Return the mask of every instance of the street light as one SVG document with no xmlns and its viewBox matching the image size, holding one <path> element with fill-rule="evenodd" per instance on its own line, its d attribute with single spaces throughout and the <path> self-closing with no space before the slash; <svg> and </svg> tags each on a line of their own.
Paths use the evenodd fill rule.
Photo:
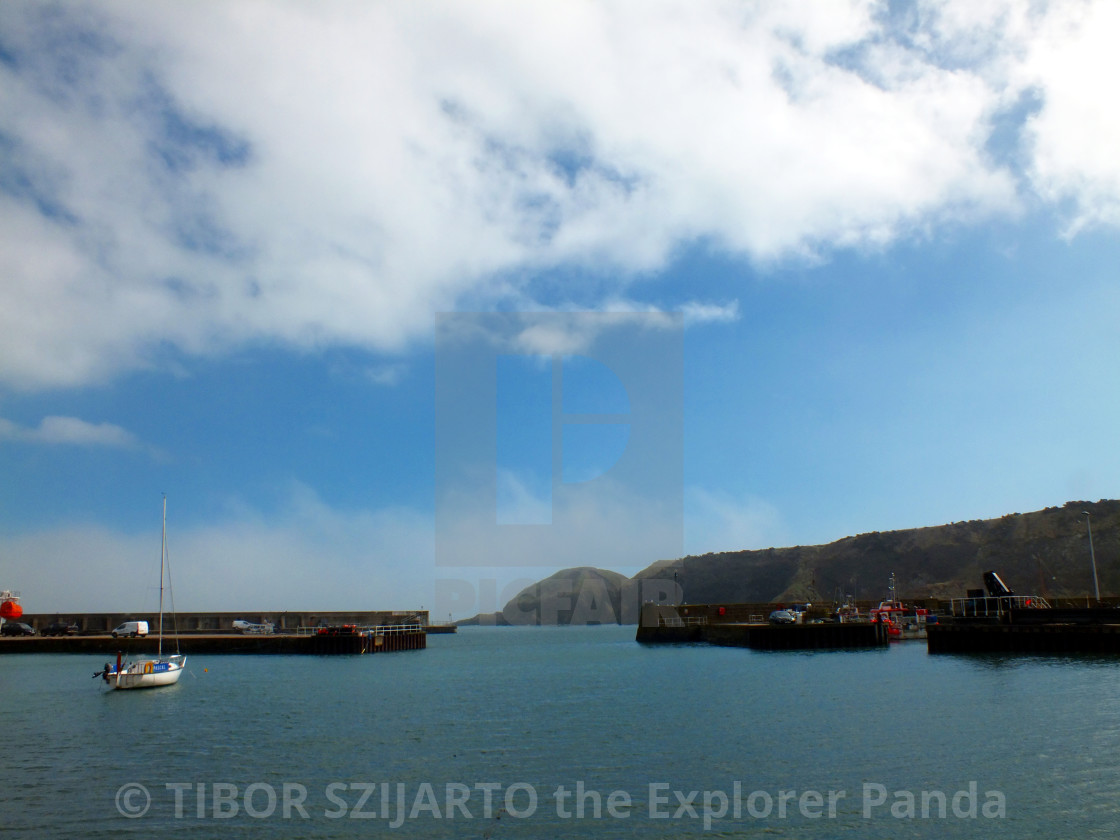
<svg viewBox="0 0 1120 840">
<path fill-rule="evenodd" d="M 1082 515 L 1086 516 L 1090 549 L 1090 556 L 1093 573 L 1096 601 L 1100 603 L 1100 593 L 1094 554 L 1091 527 L 1091 513 L 1087 511 L 1082 511 Z"/>
</svg>

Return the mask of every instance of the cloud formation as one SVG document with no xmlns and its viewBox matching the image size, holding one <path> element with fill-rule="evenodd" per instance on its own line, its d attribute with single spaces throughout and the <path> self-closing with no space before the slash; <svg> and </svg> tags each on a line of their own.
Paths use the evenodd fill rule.
<svg viewBox="0 0 1120 840">
<path fill-rule="evenodd" d="M 168 536 L 176 608 L 181 611 L 367 609 L 374 605 L 411 609 L 432 605 L 432 586 L 425 582 L 432 566 L 432 528 L 430 516 L 410 509 L 341 510 L 329 507 L 305 486 L 291 486 L 283 509 L 270 516 L 241 503 L 213 524 L 183 530 L 175 524 L 174 500 L 169 513 Z M 0 538 L 0 552 L 11 579 L 52 581 L 33 596 L 25 591 L 25 609 L 29 612 L 106 611 L 153 611 L 158 604 L 160 536 L 158 520 L 149 533 L 130 533 L 94 524 L 77 524 Z"/>
<path fill-rule="evenodd" d="M 144 446 L 135 435 L 120 426 L 109 423 L 90 423 L 75 417 L 49 416 L 42 419 L 37 427 L 24 427 L 0 417 L 0 440 L 20 441 L 43 444 L 56 444 L 105 447 L 125 449 L 140 449 Z"/>
<path fill-rule="evenodd" d="M 23 388 L 79 385 L 166 363 L 169 353 L 208 355 L 261 339 L 306 348 L 342 343 L 393 353 L 430 334 L 432 312 L 513 304 L 599 308 L 616 299 L 640 299 L 641 278 L 694 242 L 762 262 L 820 256 L 837 247 L 877 247 L 941 224 L 1018 211 L 1039 200 L 1065 213 L 1066 232 L 1120 223 L 1120 119 L 1095 82 L 1120 75 L 1112 45 L 1120 25 L 1114 3 L 920 3 L 903 13 L 872 2 L 767 4 L 635 2 L 410 4 L 126 3 L 41 4 L 16 0 L 0 7 L 0 383 Z M 563 268 L 580 268 L 559 295 L 539 278 Z"/>
<path fill-rule="evenodd" d="M 788 526 L 775 506 L 763 499 L 749 495 L 742 496 L 698 487 L 688 487 L 685 494 L 686 529 L 685 540 L 685 553 L 696 555 L 712 552 L 741 550 L 745 547 L 784 545 L 790 536 Z"/>
<path fill-rule="evenodd" d="M 401 506 L 360 509 L 333 508 L 307 486 L 291 483 L 279 510 L 268 514 L 244 500 L 231 501 L 225 515 L 208 524 L 186 528 L 177 525 L 174 499 L 169 505 L 168 538 L 175 606 L 179 611 L 429 609 L 436 620 L 496 611 L 526 585 L 561 568 L 536 562 L 525 567 L 483 554 L 478 567 L 439 568 L 435 565 L 432 514 Z M 10 579 L 24 582 L 24 608 L 30 613 L 156 611 L 159 593 L 160 530 L 157 520 L 149 532 L 131 532 L 98 524 L 80 523 L 0 537 L 0 554 Z M 637 563 L 618 542 L 618 532 L 607 511 L 586 511 L 588 558 L 630 559 L 627 575 L 648 564 L 646 558 Z M 31 592 L 26 581 L 50 581 Z"/>
</svg>

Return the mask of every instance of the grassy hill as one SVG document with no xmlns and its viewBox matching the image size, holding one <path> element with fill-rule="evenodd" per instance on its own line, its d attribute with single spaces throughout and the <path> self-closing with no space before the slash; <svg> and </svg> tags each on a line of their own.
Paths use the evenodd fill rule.
<svg viewBox="0 0 1120 840">
<path fill-rule="evenodd" d="M 536 624 L 599 623 L 634 620 L 636 608 L 623 609 L 623 598 L 635 599 L 643 581 L 677 581 L 688 603 L 751 603 L 840 600 L 848 596 L 873 601 L 886 596 L 889 579 L 893 573 L 900 598 L 950 600 L 982 585 L 982 572 L 995 569 L 1013 590 L 1056 598 L 1082 598 L 1094 592 L 1085 510 L 1091 514 L 1097 571 L 1102 596 L 1120 595 L 1120 500 L 1094 502 L 1075 501 L 1031 513 L 1011 513 L 996 519 L 955 522 L 936 526 L 850 536 L 829 544 L 714 553 L 656 562 L 630 579 L 611 571 L 586 567 L 564 570 L 521 591 L 500 613 L 474 617 L 463 624 Z"/>
<path fill-rule="evenodd" d="M 1120 593 L 1120 501 L 1106 500 L 1094 502 L 1075 501 L 1036 512 L 1009 514 L 996 519 L 956 522 L 938 526 L 854 535 L 826 545 L 715 553 L 658 562 L 639 573 L 636 578 L 673 578 L 674 572 L 690 603 L 762 602 L 833 599 L 847 594 L 870 600 L 884 596 L 890 575 L 895 575 L 898 594 L 903 597 L 946 599 L 963 595 L 966 589 L 982 587 L 982 572 L 994 568 L 1013 589 L 1056 597 L 1078 597 L 1094 592 L 1087 531 L 1083 509 L 1091 513 L 1097 570 L 1102 595 Z"/>
</svg>

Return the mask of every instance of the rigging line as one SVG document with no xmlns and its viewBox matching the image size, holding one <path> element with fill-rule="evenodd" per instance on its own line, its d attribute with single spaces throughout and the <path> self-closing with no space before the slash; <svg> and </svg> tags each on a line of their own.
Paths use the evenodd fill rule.
<svg viewBox="0 0 1120 840">
<path fill-rule="evenodd" d="M 165 537 L 164 544 L 165 542 L 164 553 L 167 573 L 168 593 L 171 607 L 172 617 L 172 631 L 175 637 L 176 649 L 176 654 L 180 653 L 178 629 L 177 628 L 177 613 L 174 598 L 174 593 L 171 576 L 171 568 L 169 554 Z"/>
</svg>

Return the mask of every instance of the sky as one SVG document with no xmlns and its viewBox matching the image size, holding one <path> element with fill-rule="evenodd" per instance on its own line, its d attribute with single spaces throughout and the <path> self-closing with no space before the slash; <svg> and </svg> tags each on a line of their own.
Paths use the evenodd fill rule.
<svg viewBox="0 0 1120 840">
<path fill-rule="evenodd" d="M 848 535 L 983 518 L 1120 495 L 1120 110 L 1113 88 L 1120 75 L 1120 5 L 1110 1 L 760 2 L 613 0 L 560 2 L 32 2 L 0 3 L 0 588 L 20 590 L 26 613 L 150 610 L 158 594 L 162 496 L 178 610 L 424 609 L 457 618 L 500 607 L 520 586 L 567 566 L 594 565 L 630 575 L 656 560 L 715 551 L 826 543 Z"/>
</svg>

